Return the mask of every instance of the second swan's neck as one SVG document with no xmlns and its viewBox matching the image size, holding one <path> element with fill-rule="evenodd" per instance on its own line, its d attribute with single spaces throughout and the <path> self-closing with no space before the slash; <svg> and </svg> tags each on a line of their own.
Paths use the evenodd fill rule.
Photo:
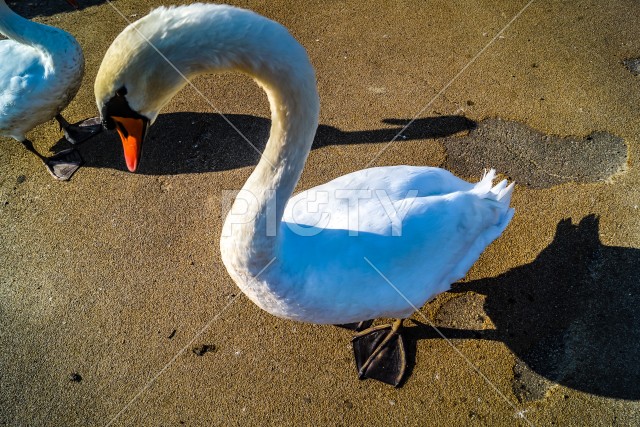
<svg viewBox="0 0 640 427">
<path fill-rule="evenodd" d="M 62 30 L 25 19 L 12 11 L 8 6 L 4 0 L 0 0 L 0 32 L 10 39 L 22 44 L 34 47 L 44 53 L 54 55 L 58 47 L 67 49 L 68 45 L 73 45 L 73 47 L 79 49 L 79 45 L 71 35 Z"/>
</svg>

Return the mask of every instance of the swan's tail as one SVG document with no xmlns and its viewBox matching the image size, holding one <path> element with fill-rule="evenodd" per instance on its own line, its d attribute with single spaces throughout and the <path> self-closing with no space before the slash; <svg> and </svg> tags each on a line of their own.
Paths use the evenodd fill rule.
<svg viewBox="0 0 640 427">
<path fill-rule="evenodd" d="M 497 201 L 506 206 L 509 206 L 515 183 L 508 184 L 508 182 L 505 178 L 493 187 L 493 183 L 496 173 L 494 169 L 492 169 L 487 172 L 486 171 L 481 181 L 477 183 L 472 191 L 473 192 L 487 199 Z"/>
<path fill-rule="evenodd" d="M 493 183 L 496 173 L 493 168 L 485 173 L 481 181 L 477 183 L 472 191 L 484 199 L 496 202 L 499 213 L 499 219 L 495 225 L 502 230 L 507 226 L 514 214 L 514 209 L 509 207 L 515 184 L 514 182 L 509 184 L 505 178 L 493 187 Z"/>
<path fill-rule="evenodd" d="M 469 192 L 476 196 L 474 207 L 477 214 L 474 219 L 481 229 L 477 237 L 462 260 L 454 270 L 448 280 L 452 279 L 450 283 L 463 277 L 466 273 L 477 260 L 486 247 L 501 235 L 508 225 L 513 217 L 515 210 L 509 206 L 515 183 L 508 184 L 507 180 L 503 180 L 494 186 L 493 181 L 497 172 L 492 169 L 485 173 L 483 177 Z"/>
</svg>

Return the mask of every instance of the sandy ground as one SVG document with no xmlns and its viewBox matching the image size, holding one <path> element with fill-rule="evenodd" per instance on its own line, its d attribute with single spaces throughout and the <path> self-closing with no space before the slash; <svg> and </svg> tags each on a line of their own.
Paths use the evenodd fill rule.
<svg viewBox="0 0 640 427">
<path fill-rule="evenodd" d="M 502 237 L 489 247 L 464 281 L 423 308 L 408 329 L 410 373 L 402 389 L 357 377 L 350 347 L 350 331 L 330 326 L 300 324 L 271 317 L 241 295 L 221 264 L 218 247 L 223 190 L 239 189 L 259 157 L 192 88 L 181 91 L 152 127 L 138 175 L 126 172 L 117 135 L 105 133 L 80 147 L 87 164 L 67 183 L 54 182 L 35 158 L 13 141 L 3 137 L 0 163 L 0 424 L 14 426 L 52 425 L 176 426 L 228 425 L 640 425 L 640 322 L 638 288 L 640 281 L 640 175 L 636 166 L 640 150 L 640 78 L 624 65 L 640 55 L 638 3 L 631 0 L 562 2 L 535 0 L 500 34 L 525 5 L 526 1 L 436 2 L 235 2 L 285 24 L 307 49 L 317 70 L 322 105 L 321 126 L 298 189 L 303 189 L 366 166 L 375 157 L 375 165 L 411 164 L 444 166 L 467 178 L 477 179 L 490 165 L 519 182 L 513 200 L 517 215 Z M 96 115 L 92 82 L 105 50 L 127 23 L 108 3 L 87 0 L 80 11 L 68 11 L 65 3 L 51 0 L 16 5 L 26 16 L 70 31 L 84 47 L 87 67 L 83 88 L 64 114 L 72 122 Z M 269 127 L 267 98 L 244 76 L 222 75 L 195 79 L 195 86 L 250 139 L 261 148 Z M 55 122 L 37 127 L 29 136 L 41 151 L 65 147 Z M 112 4 L 129 19 L 137 19 L 162 2 L 121 0 Z M 391 146 L 385 145 L 417 114 L 418 118 Z M 430 321 L 449 338 L 445 341 L 429 325 Z"/>
</svg>

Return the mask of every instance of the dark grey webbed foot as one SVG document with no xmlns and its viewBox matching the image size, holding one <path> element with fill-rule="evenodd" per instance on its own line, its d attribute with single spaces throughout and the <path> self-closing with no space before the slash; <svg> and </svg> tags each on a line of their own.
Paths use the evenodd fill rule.
<svg viewBox="0 0 640 427">
<path fill-rule="evenodd" d="M 74 173 L 79 169 L 83 162 L 79 152 L 74 149 L 68 149 L 48 158 L 42 156 L 42 160 L 50 174 L 56 179 L 63 181 L 69 180 Z"/>
<path fill-rule="evenodd" d="M 74 173 L 79 169 L 83 162 L 79 152 L 74 149 L 65 150 L 58 153 L 51 157 L 46 157 L 40 154 L 34 147 L 31 141 L 26 139 L 21 142 L 25 148 L 39 158 L 44 164 L 48 171 L 55 179 L 63 181 L 69 180 Z"/>
<path fill-rule="evenodd" d="M 382 325 L 369 328 L 356 334 L 352 340 L 356 365 L 360 379 L 369 378 L 378 380 L 397 387 L 403 379 L 406 369 L 406 356 L 403 339 L 400 333 L 403 319 L 399 319 L 391 325 Z"/>
<path fill-rule="evenodd" d="M 102 132 L 103 128 L 98 117 L 91 118 L 75 124 L 69 124 L 62 116 L 58 115 L 56 118 L 60 125 L 64 133 L 65 139 L 72 144 L 79 144 Z"/>
</svg>

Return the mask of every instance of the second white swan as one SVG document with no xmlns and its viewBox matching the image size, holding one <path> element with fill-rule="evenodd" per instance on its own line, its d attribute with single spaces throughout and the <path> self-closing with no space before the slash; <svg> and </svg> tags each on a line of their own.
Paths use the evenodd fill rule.
<svg viewBox="0 0 640 427">
<path fill-rule="evenodd" d="M 31 141 L 27 139 L 26 133 L 38 125 L 55 118 L 63 129 L 66 139 L 73 144 L 80 143 L 101 131 L 101 127 L 90 119 L 81 126 L 69 124 L 59 113 L 72 101 L 80 86 L 84 72 L 84 58 L 81 47 L 72 35 L 60 29 L 25 19 L 16 14 L 9 8 L 4 0 L 0 0 L 0 33 L 9 38 L 5 40 L 0 40 L 0 135 L 11 137 L 22 143 L 25 148 L 39 158 L 53 177 L 59 180 L 68 180 L 80 166 L 82 162 L 80 155 L 75 149 L 66 150 L 51 157 L 45 157 L 36 150 Z M 78 6 L 75 0 L 67 0 L 74 8 Z"/>
<path fill-rule="evenodd" d="M 266 91 L 272 111 L 272 128 L 263 156 L 240 192 L 223 227 L 220 245 L 223 262 L 234 281 L 255 304 L 277 316 L 300 321 L 327 324 L 343 324 L 381 317 L 399 318 L 394 324 L 368 329 L 357 334 L 353 344 L 360 376 L 375 378 L 398 386 L 405 369 L 404 346 L 400 335 L 402 319 L 465 275 L 484 249 L 505 230 L 515 211 L 509 207 L 513 186 L 504 181 L 492 187 L 495 172 L 491 171 L 477 184 L 468 183 L 439 168 L 398 166 L 360 170 L 291 197 L 310 150 L 318 123 L 319 103 L 314 70 L 304 49 L 282 25 L 252 12 L 228 6 L 196 4 L 189 6 L 157 9 L 125 29 L 108 49 L 95 82 L 95 95 L 104 125 L 119 130 L 129 170 L 136 171 L 146 131 L 164 105 L 186 84 L 186 79 L 198 74 L 234 70 L 248 74 Z"/>
</svg>

